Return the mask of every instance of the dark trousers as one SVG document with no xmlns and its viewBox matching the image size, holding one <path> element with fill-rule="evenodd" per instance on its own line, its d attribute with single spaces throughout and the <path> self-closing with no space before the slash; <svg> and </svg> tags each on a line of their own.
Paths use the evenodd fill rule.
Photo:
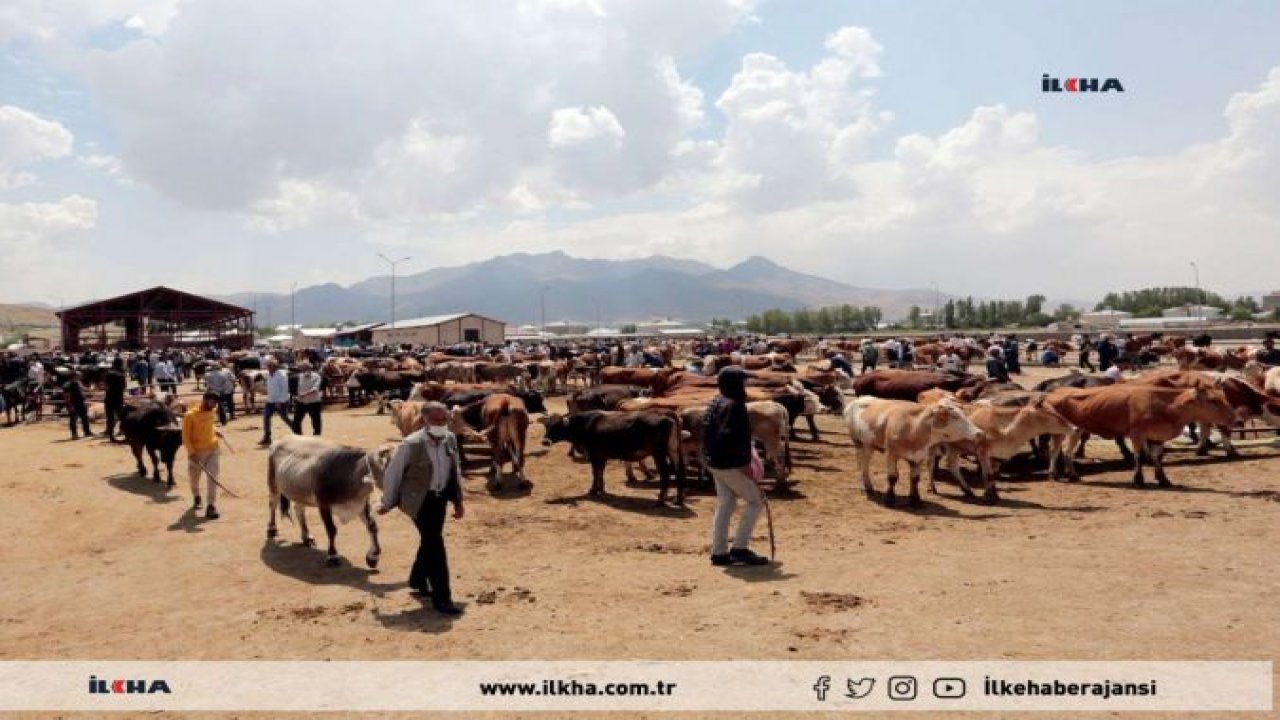
<svg viewBox="0 0 1280 720">
<path fill-rule="evenodd" d="M 287 403 L 269 403 L 264 403 L 263 420 L 263 430 L 264 434 L 263 439 L 269 442 L 272 436 L 271 429 L 272 420 L 274 415 L 278 415 L 288 428 L 292 429 L 292 424 L 287 413 Z"/>
<path fill-rule="evenodd" d="M 161 392 L 166 392 L 172 394 L 177 392 L 177 380 L 161 380 L 157 382 Z"/>
<path fill-rule="evenodd" d="M 114 439 L 116 427 L 123 413 L 124 404 L 122 398 L 118 400 L 113 399 L 105 401 L 106 430 L 109 438 Z"/>
<path fill-rule="evenodd" d="M 1078 366 L 1081 368 L 1087 368 L 1090 372 L 1094 372 L 1095 368 L 1090 359 L 1089 353 L 1082 351 L 1079 357 Z"/>
<path fill-rule="evenodd" d="M 79 420 L 83 428 L 83 431 L 86 436 L 91 434 L 87 406 L 83 404 L 68 403 L 66 407 L 71 434 L 73 438 L 78 437 L 77 428 L 77 420 Z"/>
<path fill-rule="evenodd" d="M 221 424 L 226 425 L 229 420 L 235 420 L 235 406 L 234 393 L 228 393 L 224 394 L 219 394 L 218 411 L 218 419 Z"/>
<path fill-rule="evenodd" d="M 295 434 L 302 434 L 302 421 L 305 416 L 309 416 L 310 418 L 313 435 L 317 436 L 321 435 L 322 423 L 322 402 L 308 403 L 303 403 L 299 402 L 295 404 L 294 417 L 292 423 L 292 429 Z"/>
<path fill-rule="evenodd" d="M 443 528 L 448 502 L 440 496 L 429 493 L 414 521 L 420 535 L 420 544 L 409 576 L 409 587 L 429 591 L 433 606 L 452 603 L 447 557 L 443 536 Z"/>
</svg>

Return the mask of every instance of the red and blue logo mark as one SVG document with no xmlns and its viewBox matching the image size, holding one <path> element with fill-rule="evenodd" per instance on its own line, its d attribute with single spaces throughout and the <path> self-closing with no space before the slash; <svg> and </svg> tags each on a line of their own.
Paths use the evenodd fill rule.
<svg viewBox="0 0 1280 720">
<path fill-rule="evenodd" d="M 89 694 L 150 694 L 161 693 L 169 694 L 173 693 L 165 680 L 121 679 L 107 680 L 91 675 L 89 679 Z"/>
<path fill-rule="evenodd" d="M 1095 78 L 1069 77 L 1064 79 L 1053 77 L 1046 73 L 1042 77 L 1041 88 L 1043 92 L 1067 92 L 1071 93 L 1090 92 L 1126 92 L 1119 78 L 1109 78 L 1103 79 Z"/>
</svg>

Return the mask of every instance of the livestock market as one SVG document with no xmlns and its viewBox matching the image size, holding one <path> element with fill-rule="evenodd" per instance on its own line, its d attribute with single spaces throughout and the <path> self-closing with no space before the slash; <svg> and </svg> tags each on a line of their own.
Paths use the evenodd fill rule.
<svg viewBox="0 0 1280 720">
<path fill-rule="evenodd" d="M 36 648 L 53 657 L 94 656 L 331 658 L 510 657 L 514 636 L 543 656 L 821 657 L 840 652 L 929 657 L 994 642 L 1027 649 L 1014 656 L 1104 654 L 1116 637 L 1157 654 L 1195 639 L 1205 656 L 1233 654 L 1233 633 L 1273 634 L 1269 550 L 1245 538 L 1274 538 L 1280 357 L 1273 340 L 1222 343 L 1206 335 L 1065 332 L 1033 341 L 1016 333 L 904 332 L 806 337 L 719 333 L 695 337 L 555 338 L 413 346 L 230 347 L 198 341 L 146 347 L 136 335 L 81 344 L 80 351 L 8 352 L 3 365 L 5 487 L 15 512 L 4 525 L 6 566 L 24 580 L 3 589 L 9 648 Z M 460 474 L 415 500 L 437 517 L 382 515 L 406 501 L 415 455 L 398 451 L 433 435 L 456 442 Z M 744 407 L 744 457 L 733 460 L 730 409 Z M 735 470 L 748 484 L 717 483 L 726 470 L 759 457 L 760 470 Z M 1029 632 L 1041 638 L 1035 650 L 1019 642 Z M 752 632 L 731 631 L 751 616 Z M 386 486 L 394 465 L 396 499 Z"/>
</svg>

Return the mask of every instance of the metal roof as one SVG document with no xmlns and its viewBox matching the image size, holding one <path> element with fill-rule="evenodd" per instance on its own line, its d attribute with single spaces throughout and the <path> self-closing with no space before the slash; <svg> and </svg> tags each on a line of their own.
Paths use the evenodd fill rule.
<svg viewBox="0 0 1280 720">
<path fill-rule="evenodd" d="M 455 313 L 444 315 L 428 316 L 403 320 L 398 320 L 393 324 L 385 324 L 382 329 L 401 329 L 432 326 L 454 321 L 465 317 L 474 316 L 492 322 L 506 324 L 502 321 L 473 313 Z"/>
</svg>

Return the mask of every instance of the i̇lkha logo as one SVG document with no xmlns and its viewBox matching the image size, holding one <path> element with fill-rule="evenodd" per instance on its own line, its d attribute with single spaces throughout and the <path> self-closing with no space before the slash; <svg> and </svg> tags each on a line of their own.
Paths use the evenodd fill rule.
<svg viewBox="0 0 1280 720">
<path fill-rule="evenodd" d="M 1102 79 L 1096 78 L 1070 77 L 1063 79 L 1053 77 L 1046 73 L 1042 77 L 1041 92 L 1063 92 L 1074 93 L 1097 92 L 1101 93 L 1112 92 L 1126 92 L 1119 78 L 1108 78 Z"/>
<path fill-rule="evenodd" d="M 172 692 L 165 680 L 121 679 L 101 679 L 91 675 L 89 679 L 89 694 L 153 694 L 158 693 L 171 694 Z"/>
</svg>

